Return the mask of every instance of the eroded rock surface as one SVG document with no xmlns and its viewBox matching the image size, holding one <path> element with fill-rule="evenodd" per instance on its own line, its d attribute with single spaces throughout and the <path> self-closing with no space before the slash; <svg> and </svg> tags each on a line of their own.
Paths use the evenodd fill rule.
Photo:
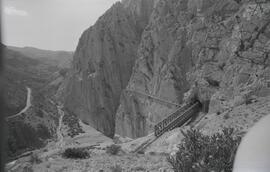
<svg viewBox="0 0 270 172">
<path fill-rule="evenodd" d="M 193 65 L 192 52 L 192 47 L 188 40 L 189 38 L 187 26 L 192 17 L 193 12 L 193 6 L 189 7 L 188 1 L 174 1 L 159 1 L 151 17 L 148 25 L 145 29 L 138 51 L 138 58 L 134 67 L 133 73 L 127 87 L 128 92 L 123 92 L 120 106 L 117 113 L 116 122 L 116 133 L 133 138 L 144 136 L 153 131 L 153 126 L 176 108 L 175 104 L 181 104 L 183 95 L 189 88 L 189 85 L 186 79 L 186 74 Z M 140 92 L 159 98 L 157 99 L 139 95 L 137 92 Z"/>
<path fill-rule="evenodd" d="M 86 30 L 82 35 L 74 55 L 72 76 L 71 75 L 66 93 L 67 94 L 67 98 L 65 102 L 65 107 L 72 113 L 76 114 L 85 122 L 90 124 L 95 128 L 110 137 L 113 137 L 115 125 L 115 114 L 118 107 L 121 92 L 126 86 L 130 78 L 132 70 L 136 57 L 137 50 L 141 37 L 142 32 L 146 24 L 153 8 L 154 2 L 153 0 L 146 1 L 144 0 L 136 0 L 134 1 L 125 1 L 116 3 L 97 21 L 95 25 Z"/>
<path fill-rule="evenodd" d="M 201 35 L 205 34 L 205 41 L 206 47 L 201 47 L 198 50 L 198 59 L 196 67 L 187 75 L 193 86 L 189 93 L 190 97 L 195 96 L 202 102 L 210 103 L 209 106 L 209 113 L 221 113 L 232 108 L 249 102 L 255 97 L 264 97 L 268 96 L 270 92 L 269 85 L 269 77 L 270 73 L 269 68 L 269 54 L 270 50 L 268 45 L 270 40 L 269 34 L 270 30 L 269 14 L 270 4 L 265 2 L 259 5 L 253 3 L 243 4 L 239 9 L 239 10 L 228 17 L 223 19 L 218 15 L 216 15 L 216 20 L 210 18 L 206 18 L 207 26 L 206 31 L 200 33 Z M 226 12 L 222 13 L 226 15 Z M 216 21 L 219 17 L 219 21 Z"/>
<path fill-rule="evenodd" d="M 256 97 L 267 96 L 269 92 L 269 26 L 269 3 L 261 1 L 260 5 L 245 1 L 239 3 L 233 0 L 158 0 L 154 1 L 142 0 L 126 0 L 116 4 L 102 16 L 94 26 L 85 31 L 81 38 L 74 57 L 73 72 L 68 86 L 65 107 L 100 131 L 111 137 L 116 133 L 122 136 L 134 138 L 144 136 L 152 132 L 154 125 L 175 110 L 180 103 L 196 99 L 203 104 L 203 112 L 220 113 L 247 102 Z"/>
</svg>

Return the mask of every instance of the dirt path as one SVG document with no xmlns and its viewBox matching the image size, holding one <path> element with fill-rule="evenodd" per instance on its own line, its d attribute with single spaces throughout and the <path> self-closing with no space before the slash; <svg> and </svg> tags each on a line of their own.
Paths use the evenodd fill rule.
<svg viewBox="0 0 270 172">
<path fill-rule="evenodd" d="M 63 118 L 65 114 L 63 110 L 62 109 L 63 106 L 57 106 L 58 110 L 58 114 L 60 114 L 59 122 L 57 130 L 57 136 L 58 140 L 56 144 L 57 147 L 62 148 L 64 144 L 63 139 L 64 138 L 61 131 L 62 126 Z"/>
<path fill-rule="evenodd" d="M 31 96 L 32 92 L 31 88 L 27 87 L 27 97 L 26 106 L 18 113 L 14 115 L 10 116 L 5 119 L 8 119 L 6 120 L 11 119 L 15 117 L 19 116 L 24 113 L 30 108 L 32 104 L 31 103 Z"/>
<path fill-rule="evenodd" d="M 44 158 L 52 156 L 54 154 L 55 154 L 60 151 L 63 150 L 63 149 L 66 145 L 64 139 L 64 137 L 62 133 L 62 128 L 63 118 L 65 114 L 63 110 L 62 111 L 63 106 L 62 105 L 58 105 L 57 107 L 58 111 L 59 116 L 60 115 L 58 123 L 58 126 L 56 130 L 57 138 L 57 142 L 46 146 L 46 150 L 47 149 L 49 150 L 45 152 L 43 152 L 40 154 L 40 158 Z"/>
</svg>

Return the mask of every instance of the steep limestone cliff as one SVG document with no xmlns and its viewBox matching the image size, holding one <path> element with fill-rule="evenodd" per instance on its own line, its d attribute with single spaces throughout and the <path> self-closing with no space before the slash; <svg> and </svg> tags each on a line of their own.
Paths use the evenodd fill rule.
<svg viewBox="0 0 270 172">
<path fill-rule="evenodd" d="M 266 0 L 256 4 L 252 1 L 214 0 L 124 0 L 115 5 L 102 16 L 94 26 L 85 31 L 81 38 L 74 57 L 73 69 L 66 93 L 67 95 L 65 105 L 67 109 L 100 131 L 111 137 L 116 133 L 120 135 L 134 138 L 144 136 L 152 132 L 154 125 L 175 110 L 179 104 L 195 99 L 199 100 L 203 105 L 203 112 L 220 113 L 247 102 L 255 96 L 267 96 L 269 92 L 269 6 Z"/>
<path fill-rule="evenodd" d="M 244 132 L 263 116 L 270 112 L 266 105 L 259 103 L 254 103 L 262 99 L 269 103 L 270 87 L 270 59 L 269 57 L 270 49 L 269 45 L 270 41 L 270 5 L 269 1 L 262 1 L 258 2 L 252 1 L 244 1 L 238 11 L 234 13 L 227 18 L 218 21 L 208 18 L 206 20 L 208 26 L 205 32 L 205 43 L 209 43 L 212 41 L 216 41 L 214 48 L 201 48 L 198 54 L 198 59 L 196 67 L 188 74 L 188 79 L 193 85 L 187 95 L 187 99 L 194 97 L 205 103 L 208 114 L 200 123 L 200 128 L 209 133 L 213 133 L 224 128 L 225 126 L 235 128 L 240 131 Z M 241 108 L 246 110 L 250 107 L 254 108 L 248 112 L 241 110 Z M 213 10 L 207 13 L 213 15 Z M 217 9 L 214 5 L 212 9 Z M 255 104 L 260 104 L 257 108 Z"/>
<path fill-rule="evenodd" d="M 197 64 L 188 75 L 189 81 L 193 84 L 192 88 L 189 92 L 187 97 L 195 97 L 202 102 L 206 102 L 207 106 L 209 105 L 209 113 L 221 113 L 232 108 L 248 102 L 255 97 L 267 97 L 270 93 L 269 84 L 270 70 L 269 55 L 270 51 L 269 44 L 270 39 L 269 35 L 270 31 L 270 6 L 269 2 L 263 1 L 259 4 L 255 3 L 251 1 L 251 3 L 244 3 L 237 11 L 226 17 L 226 13 L 217 13 L 222 3 L 212 6 L 203 15 L 212 17 L 205 17 L 205 23 L 207 26 L 204 31 L 200 32 L 196 31 L 197 34 L 204 35 L 204 47 L 200 47 L 195 55 L 198 56 Z M 228 4 L 224 0 L 223 4 Z"/>
<path fill-rule="evenodd" d="M 174 0 L 161 0 L 157 4 L 149 23 L 144 32 L 139 49 L 138 58 L 135 65 L 131 79 L 126 90 L 133 90 L 142 92 L 170 102 L 181 103 L 183 98 L 185 102 L 195 99 L 199 100 L 203 105 L 203 111 L 213 113 L 221 113 L 232 108 L 248 102 L 255 96 L 261 97 L 269 95 L 270 91 L 269 86 L 269 23 L 269 2 L 263 1 L 258 4 L 252 1 L 244 1 L 239 4 L 235 1 L 231 0 L 220 0 L 216 1 L 210 0 Z M 123 93 L 120 106 L 116 118 L 116 133 L 124 136 L 135 137 L 140 137 L 152 132 L 154 124 L 168 115 L 175 107 L 169 108 L 148 96 L 142 96 L 133 91 L 133 93 Z M 188 93 L 184 94 L 188 89 Z"/>
<path fill-rule="evenodd" d="M 170 0 L 166 1 L 159 1 L 156 5 L 148 25 L 145 29 L 140 46 L 138 50 L 138 60 L 137 60 L 129 83 L 127 87 L 128 92 L 123 92 L 120 106 L 117 113 L 116 122 L 116 133 L 124 136 L 133 137 L 131 138 L 144 136 L 153 130 L 153 125 L 165 117 L 168 113 L 176 108 L 175 104 L 180 104 L 182 101 L 183 94 L 190 88 L 185 75 L 193 65 L 192 52 L 192 48 L 188 41 L 188 32 L 187 25 L 191 19 L 194 11 L 193 7 L 189 7 L 187 0 L 177 1 L 179 0 Z M 140 92 L 157 98 L 151 98 L 147 96 L 141 96 L 136 92 Z M 162 103 L 159 99 L 163 100 Z"/>
<path fill-rule="evenodd" d="M 66 90 L 66 94 L 65 106 L 68 111 L 80 117 L 85 122 L 90 124 L 95 128 L 110 137 L 113 137 L 115 125 L 115 114 L 118 107 L 121 92 L 126 86 L 130 78 L 132 70 L 136 57 L 137 50 L 141 37 L 142 32 L 148 20 L 154 5 L 154 0 L 134 0 L 130 1 L 126 0 L 125 1 L 115 3 L 95 24 L 84 32 L 81 37 L 74 56 L 72 73 Z"/>
</svg>

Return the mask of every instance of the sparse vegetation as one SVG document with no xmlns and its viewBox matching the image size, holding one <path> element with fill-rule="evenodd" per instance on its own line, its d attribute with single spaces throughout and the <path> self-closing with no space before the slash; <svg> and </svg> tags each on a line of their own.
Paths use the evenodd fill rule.
<svg viewBox="0 0 270 172">
<path fill-rule="evenodd" d="M 122 172 L 122 167 L 119 165 L 117 164 L 111 167 L 111 172 Z"/>
<path fill-rule="evenodd" d="M 121 146 L 114 144 L 111 145 L 106 148 L 106 152 L 111 155 L 117 155 L 119 152 L 121 148 Z"/>
<path fill-rule="evenodd" d="M 226 120 L 230 118 L 230 117 L 229 113 L 228 113 L 224 115 L 223 118 L 224 119 Z"/>
<path fill-rule="evenodd" d="M 43 161 L 39 158 L 38 154 L 34 153 L 32 154 L 31 154 L 30 158 L 30 162 L 33 164 L 38 164 L 42 162 Z"/>
<path fill-rule="evenodd" d="M 20 120 L 9 121 L 7 124 L 8 124 L 8 132 L 9 132 L 6 145 L 7 153 L 8 157 L 15 157 L 24 152 L 29 151 L 34 149 L 32 148 L 40 148 L 44 146 L 45 144 L 46 143 L 42 141 L 42 138 L 45 138 L 46 136 L 41 134 L 47 133 L 44 130 L 43 132 L 41 127 L 36 129 L 31 126 L 32 125 L 27 124 Z"/>
<path fill-rule="evenodd" d="M 209 84 L 211 86 L 215 87 L 219 87 L 220 86 L 220 82 L 209 77 L 205 77 L 205 79 Z"/>
<path fill-rule="evenodd" d="M 138 166 L 133 168 L 132 167 L 132 171 L 146 171 L 146 169 L 145 168 L 141 166 Z"/>
<path fill-rule="evenodd" d="M 59 73 L 62 77 L 65 77 L 68 72 L 68 69 L 66 68 L 64 68 L 60 70 Z"/>
<path fill-rule="evenodd" d="M 251 104 L 257 101 L 253 98 L 246 98 L 245 103 L 247 105 Z"/>
<path fill-rule="evenodd" d="M 221 171 L 228 172 L 232 171 L 233 163 L 236 151 L 241 139 L 239 136 L 234 136 L 234 132 L 233 129 L 225 129 L 220 133 L 218 133 L 212 136 L 203 135 L 200 131 L 196 130 L 190 130 L 186 132 L 182 132 L 184 136 L 184 140 L 179 146 L 179 150 L 175 156 L 168 156 L 167 160 L 171 165 L 175 172 L 184 172 L 191 171 L 189 172 L 206 171 Z"/>
<path fill-rule="evenodd" d="M 68 148 L 63 152 L 62 156 L 66 158 L 77 159 L 86 159 L 90 157 L 90 155 L 88 151 L 84 148 Z"/>
<path fill-rule="evenodd" d="M 22 172 L 34 172 L 34 171 L 31 166 L 25 166 L 24 168 L 23 166 Z"/>
<path fill-rule="evenodd" d="M 233 0 L 237 3 L 240 4 L 242 0 Z"/>
<path fill-rule="evenodd" d="M 136 153 L 140 154 L 144 154 L 145 153 L 144 150 L 141 150 Z"/>
<path fill-rule="evenodd" d="M 81 133 L 85 133 L 84 132 L 81 127 L 79 123 L 79 121 L 76 115 L 70 111 L 66 108 L 64 110 L 66 114 L 69 114 L 63 117 L 63 123 L 68 126 L 68 136 L 72 137 L 72 138 L 77 135 Z"/>
</svg>

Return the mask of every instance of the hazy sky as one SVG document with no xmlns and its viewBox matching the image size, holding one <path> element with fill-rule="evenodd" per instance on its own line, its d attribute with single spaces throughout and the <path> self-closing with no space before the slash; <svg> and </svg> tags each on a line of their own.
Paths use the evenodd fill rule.
<svg viewBox="0 0 270 172">
<path fill-rule="evenodd" d="M 119 0 L 2 0 L 3 22 L 3 40 L 4 44 L 23 47 L 24 46 L 31 46 L 43 49 L 58 50 L 70 50 L 74 51 L 77 45 L 81 33 L 90 26 L 94 24 L 98 17 L 102 15 L 112 4 Z"/>
</svg>

